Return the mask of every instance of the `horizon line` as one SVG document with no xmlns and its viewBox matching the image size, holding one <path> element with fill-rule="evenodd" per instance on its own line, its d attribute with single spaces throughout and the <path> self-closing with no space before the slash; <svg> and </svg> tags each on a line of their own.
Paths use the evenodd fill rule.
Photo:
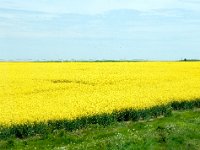
<svg viewBox="0 0 200 150">
<path fill-rule="evenodd" d="M 151 59 L 72 59 L 66 60 L 68 59 L 64 60 L 59 59 L 51 60 L 46 60 L 42 59 L 36 60 L 27 59 L 27 60 L 25 59 L 5 60 L 0 59 L 0 62 L 181 62 L 185 61 L 183 62 L 190 61 L 200 61 L 200 59 L 188 59 L 184 58 L 184 59 L 166 60 L 162 60 L 156 59 L 155 60 Z"/>
</svg>

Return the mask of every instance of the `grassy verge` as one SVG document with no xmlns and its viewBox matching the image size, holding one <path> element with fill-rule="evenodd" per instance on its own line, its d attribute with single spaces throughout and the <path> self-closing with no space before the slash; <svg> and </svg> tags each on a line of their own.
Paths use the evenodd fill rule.
<svg viewBox="0 0 200 150">
<path fill-rule="evenodd" d="M 200 149 L 200 109 L 194 109 L 190 110 L 173 111 L 171 116 L 154 119 L 148 119 L 144 121 L 138 121 L 136 122 L 132 121 L 114 122 L 108 126 L 98 125 L 99 124 L 88 125 L 87 128 L 83 128 L 78 130 L 68 131 L 63 129 L 55 130 L 51 133 L 41 135 L 37 135 L 30 137 L 22 139 L 11 137 L 4 140 L 0 140 L 0 149 L 53 149 L 57 150 L 70 149 L 97 149 L 101 150 L 106 149 L 113 149 L 111 150 L 120 149 L 158 149 L 189 149 L 196 150 Z"/>
</svg>

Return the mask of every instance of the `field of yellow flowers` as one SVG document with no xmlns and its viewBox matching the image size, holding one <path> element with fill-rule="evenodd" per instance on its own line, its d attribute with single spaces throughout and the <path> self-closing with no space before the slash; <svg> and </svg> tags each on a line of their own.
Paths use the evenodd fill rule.
<svg viewBox="0 0 200 150">
<path fill-rule="evenodd" d="M 191 101 L 200 98 L 200 62 L 74 62 L 50 63 L 6 62 L 0 62 L 0 125 L 20 124 L 28 122 L 38 122 L 42 121 L 66 119 L 72 120 L 82 116 L 90 116 L 103 113 L 111 113 L 115 110 L 119 110 L 127 108 L 140 109 L 166 104 L 173 101 Z"/>
</svg>

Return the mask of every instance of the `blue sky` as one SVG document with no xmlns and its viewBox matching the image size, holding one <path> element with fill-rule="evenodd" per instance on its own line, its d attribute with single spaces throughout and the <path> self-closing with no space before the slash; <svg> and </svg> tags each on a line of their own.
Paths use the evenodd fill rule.
<svg viewBox="0 0 200 150">
<path fill-rule="evenodd" d="M 173 60 L 187 58 L 200 59 L 200 0 L 83 0 L 10 0 L 0 0 L 0 60 L 63 60 L 79 59 L 83 60 L 92 59 L 138 59 L 161 60 Z"/>
</svg>

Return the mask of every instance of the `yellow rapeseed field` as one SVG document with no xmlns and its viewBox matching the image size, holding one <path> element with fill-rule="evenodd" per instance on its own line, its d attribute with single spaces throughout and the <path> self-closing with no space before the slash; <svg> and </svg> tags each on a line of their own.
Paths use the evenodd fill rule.
<svg viewBox="0 0 200 150">
<path fill-rule="evenodd" d="M 40 121 L 44 121 L 56 119 L 74 119 L 81 116 L 86 116 L 101 113 L 110 113 L 114 110 L 119 110 L 125 108 L 133 108 L 137 109 L 141 108 L 145 108 L 157 105 L 166 104 L 172 101 L 177 100 L 181 101 L 186 100 L 193 100 L 200 97 L 200 62 L 101 62 L 97 63 L 91 62 L 46 63 L 8 63 L 2 62 L 0 65 L 0 124 L 8 125 L 13 124 L 19 124 L 27 122 Z"/>
</svg>

